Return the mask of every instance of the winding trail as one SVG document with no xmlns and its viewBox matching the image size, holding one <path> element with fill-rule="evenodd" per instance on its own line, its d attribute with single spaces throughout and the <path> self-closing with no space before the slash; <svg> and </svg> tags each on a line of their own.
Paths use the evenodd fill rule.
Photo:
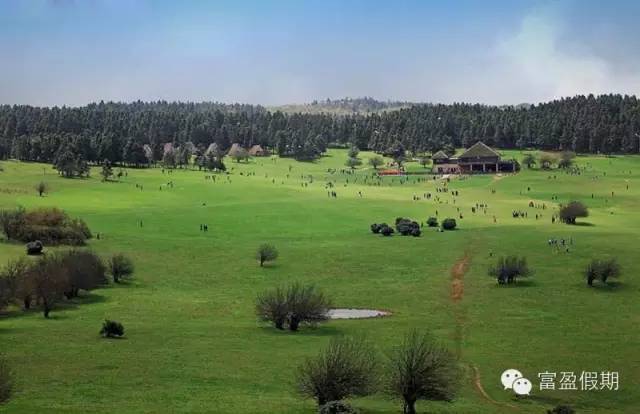
<svg viewBox="0 0 640 414">
<path fill-rule="evenodd" d="M 456 344 L 456 353 L 459 359 L 462 355 L 462 346 L 466 321 L 466 311 L 461 305 L 464 295 L 464 277 L 469 268 L 471 261 L 471 254 L 467 251 L 463 256 L 455 262 L 450 272 L 451 279 L 450 290 L 450 298 L 453 303 L 453 308 L 455 321 L 454 334 L 454 340 Z M 485 400 L 494 405 L 508 407 L 517 411 L 521 411 L 520 407 L 511 404 L 494 400 L 485 390 L 482 384 L 479 369 L 474 364 L 470 363 L 469 365 L 473 373 L 473 380 L 474 386 L 479 393 Z"/>
</svg>

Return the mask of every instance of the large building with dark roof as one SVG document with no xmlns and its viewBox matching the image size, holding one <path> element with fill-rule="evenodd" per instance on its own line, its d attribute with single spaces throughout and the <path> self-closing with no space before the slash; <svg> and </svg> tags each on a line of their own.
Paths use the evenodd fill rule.
<svg viewBox="0 0 640 414">
<path fill-rule="evenodd" d="M 500 154 L 482 142 L 478 142 L 456 157 L 450 157 L 441 150 L 432 155 L 433 167 L 433 173 L 450 174 L 475 173 L 517 172 L 518 167 L 517 160 L 503 160 Z"/>
</svg>

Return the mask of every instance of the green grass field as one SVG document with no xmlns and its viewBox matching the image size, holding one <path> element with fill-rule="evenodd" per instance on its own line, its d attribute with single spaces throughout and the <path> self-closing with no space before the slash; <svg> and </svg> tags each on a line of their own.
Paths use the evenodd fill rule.
<svg viewBox="0 0 640 414">
<path fill-rule="evenodd" d="M 454 205 L 451 193 L 435 193 L 442 181 L 386 178 L 380 187 L 363 183 L 372 170 L 361 166 L 354 175 L 327 172 L 329 168 L 343 169 L 347 151 L 332 150 L 315 164 L 260 157 L 242 165 L 226 161 L 231 174 L 206 181 L 204 172 L 180 170 L 164 175 L 160 169 L 130 169 L 121 182 L 101 183 L 97 168 L 89 179 L 60 179 L 50 166 L 9 161 L 0 163 L 0 208 L 55 206 L 84 219 L 101 240 L 92 239 L 88 246 L 104 256 L 121 251 L 133 257 L 137 268 L 131 284 L 106 287 L 54 310 L 49 321 L 39 313 L 12 309 L 0 319 L 0 348 L 16 369 L 16 394 L 0 413 L 314 413 L 315 404 L 294 394 L 293 372 L 302 359 L 315 354 L 334 336 L 366 334 L 384 354 L 412 327 L 427 330 L 459 352 L 467 376 L 454 403 L 418 402 L 419 413 L 541 413 L 559 403 L 570 403 L 580 414 L 635 413 L 640 405 L 640 314 L 637 252 L 640 239 L 640 157 L 577 157 L 577 165 L 588 168 L 578 177 L 558 171 L 527 170 L 508 177 L 479 176 L 451 180 L 449 187 L 460 192 Z M 325 290 L 339 307 L 359 307 L 390 310 L 394 316 L 382 319 L 334 321 L 296 333 L 280 332 L 257 321 L 253 309 L 258 291 L 292 280 L 311 281 Z M 616 391 L 539 391 L 538 372 L 619 371 L 621 387 Z M 458 217 L 459 231 L 440 233 L 425 227 L 422 237 L 381 237 L 369 231 L 372 222 L 392 223 L 398 215 L 424 221 L 438 210 L 439 218 Z M 513 287 L 498 286 L 486 269 L 500 254 L 524 254 L 535 272 L 530 282 Z M 609 287 L 588 288 L 581 273 L 591 257 L 617 257 L 623 270 L 619 283 Z M 550 223 L 557 206 L 554 194 L 560 203 L 576 199 L 588 204 L 591 215 L 576 226 Z M 516 367 L 535 384 L 530 398 L 518 398 L 500 385 L 501 372 Z M 366 413 L 401 412 L 401 402 L 378 395 L 351 401 Z M 470 260 L 461 301 L 452 300 L 451 268 L 466 256 Z M 122 321 L 127 332 L 124 340 L 102 340 L 97 333 L 105 317 Z M 254 258 L 255 248 L 264 241 L 276 244 L 281 258 L 261 269 Z M 23 244 L 1 243 L 0 264 L 25 253 Z M 551 237 L 574 240 L 569 253 L 554 251 L 546 242 Z M 49 183 L 52 193 L 39 198 L 33 187 L 41 179 Z M 326 180 L 336 181 L 337 198 L 327 197 Z M 411 200 L 429 191 L 442 200 Z M 512 219 L 512 210 L 528 211 L 528 219 Z M 470 211 L 476 203 L 488 203 L 487 213 Z M 546 211 L 528 207 L 529 201 L 546 204 Z M 202 223 L 209 225 L 208 233 L 198 231 Z M 477 390 L 478 381 L 488 396 Z"/>
</svg>

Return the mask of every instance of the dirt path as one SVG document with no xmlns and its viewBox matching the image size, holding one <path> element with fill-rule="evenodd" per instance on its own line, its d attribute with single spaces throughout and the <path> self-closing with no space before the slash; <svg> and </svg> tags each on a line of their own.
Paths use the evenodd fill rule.
<svg viewBox="0 0 640 414">
<path fill-rule="evenodd" d="M 471 256 L 469 252 L 465 252 L 464 256 L 457 261 L 453 266 L 450 273 L 451 277 L 450 294 L 450 298 L 453 303 L 454 316 L 455 320 L 454 339 L 456 346 L 456 352 L 459 358 L 462 356 L 462 346 L 466 321 L 466 311 L 462 306 L 462 301 L 464 297 L 464 277 L 469 268 L 471 261 Z M 479 369 L 473 364 L 469 364 L 473 374 L 474 387 L 484 399 L 494 405 L 508 407 L 520 411 L 520 407 L 507 403 L 499 402 L 493 399 L 485 390 L 482 384 Z"/>
</svg>

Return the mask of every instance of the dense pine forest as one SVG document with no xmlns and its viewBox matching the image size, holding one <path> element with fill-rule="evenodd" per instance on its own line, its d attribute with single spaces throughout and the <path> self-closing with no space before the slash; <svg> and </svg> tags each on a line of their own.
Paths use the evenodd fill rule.
<svg viewBox="0 0 640 414">
<path fill-rule="evenodd" d="M 166 142 L 193 154 L 203 153 L 213 142 L 221 152 L 237 142 L 246 147 L 256 144 L 271 148 L 279 155 L 311 160 L 330 146 L 355 145 L 360 148 L 384 152 L 398 142 L 408 150 L 415 152 L 435 151 L 446 146 L 467 146 L 479 140 L 500 148 L 536 148 L 550 150 L 571 150 L 583 153 L 640 153 L 640 103 L 635 96 L 608 95 L 571 97 L 542 104 L 498 107 L 475 104 L 421 104 L 397 110 L 366 114 L 340 115 L 325 113 L 285 113 L 251 105 L 208 103 L 172 103 L 168 102 L 98 103 L 80 107 L 62 107 L 0 106 L 0 158 L 14 158 L 30 161 L 52 162 L 63 153 L 90 162 L 109 162 L 140 166 L 162 160 Z"/>
</svg>

